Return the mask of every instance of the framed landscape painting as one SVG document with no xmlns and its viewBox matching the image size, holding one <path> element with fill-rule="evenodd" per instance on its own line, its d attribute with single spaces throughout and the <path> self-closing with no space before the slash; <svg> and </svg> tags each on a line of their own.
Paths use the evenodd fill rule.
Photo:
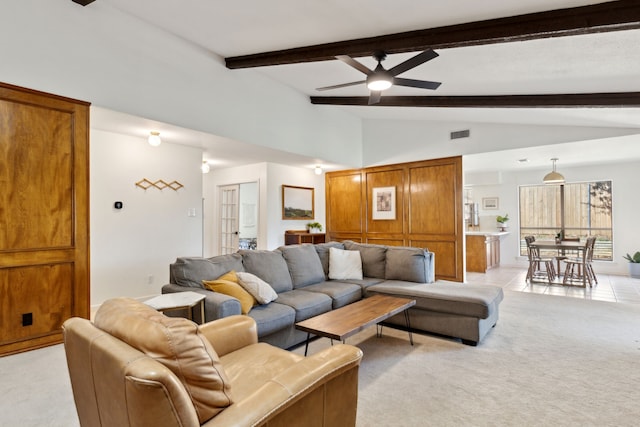
<svg viewBox="0 0 640 427">
<path fill-rule="evenodd" d="M 289 220 L 309 220 L 314 219 L 314 188 L 283 185 L 282 188 L 282 219 Z"/>
</svg>

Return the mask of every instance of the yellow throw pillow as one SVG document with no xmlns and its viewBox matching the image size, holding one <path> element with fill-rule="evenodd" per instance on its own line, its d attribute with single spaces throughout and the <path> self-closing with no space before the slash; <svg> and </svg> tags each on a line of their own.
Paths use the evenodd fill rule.
<svg viewBox="0 0 640 427">
<path fill-rule="evenodd" d="M 257 303 L 254 297 L 246 291 L 237 283 L 228 280 L 220 279 L 209 281 L 203 280 L 203 284 L 207 289 L 233 297 L 240 301 L 242 314 L 247 314 L 251 309 Z"/>
<path fill-rule="evenodd" d="M 217 278 L 216 280 L 225 280 L 230 281 L 235 283 L 239 283 L 237 275 L 235 271 L 236 270 L 232 270 Z"/>
</svg>

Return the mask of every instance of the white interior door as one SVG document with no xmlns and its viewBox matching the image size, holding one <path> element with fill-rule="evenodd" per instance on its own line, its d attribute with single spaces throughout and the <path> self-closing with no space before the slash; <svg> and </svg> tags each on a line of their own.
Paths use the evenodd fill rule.
<svg viewBox="0 0 640 427">
<path fill-rule="evenodd" d="M 219 219 L 220 241 L 219 253 L 223 255 L 237 252 L 239 245 L 239 211 L 238 207 L 239 185 L 230 185 L 220 187 L 219 201 L 220 213 Z"/>
</svg>

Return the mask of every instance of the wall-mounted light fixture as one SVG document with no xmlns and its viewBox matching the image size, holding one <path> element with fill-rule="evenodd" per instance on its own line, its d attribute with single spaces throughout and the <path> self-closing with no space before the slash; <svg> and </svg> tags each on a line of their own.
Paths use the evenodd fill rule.
<svg viewBox="0 0 640 427">
<path fill-rule="evenodd" d="M 557 172 L 556 171 L 556 161 L 560 159 L 556 158 L 552 158 L 551 160 L 553 163 L 553 168 L 552 172 L 549 173 L 544 176 L 543 181 L 546 184 L 561 184 L 565 182 L 565 180 L 564 176 Z"/>
<path fill-rule="evenodd" d="M 314 169 L 314 173 L 317 175 L 321 175 L 322 173 L 322 167 L 320 165 L 316 165 Z"/>
<path fill-rule="evenodd" d="M 152 146 L 156 147 L 160 145 L 161 143 L 160 133 L 155 131 L 151 131 L 149 136 L 148 139 L 148 143 Z"/>
<path fill-rule="evenodd" d="M 205 174 L 210 172 L 210 166 L 206 160 L 203 160 L 201 167 L 202 173 Z"/>
</svg>

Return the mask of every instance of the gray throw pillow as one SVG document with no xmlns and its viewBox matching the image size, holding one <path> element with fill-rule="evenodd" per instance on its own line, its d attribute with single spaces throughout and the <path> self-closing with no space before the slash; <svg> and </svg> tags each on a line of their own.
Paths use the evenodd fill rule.
<svg viewBox="0 0 640 427">
<path fill-rule="evenodd" d="M 385 264 L 387 247 L 382 245 L 357 243 L 352 241 L 345 241 L 344 244 L 346 250 L 358 250 L 361 254 L 363 274 L 366 277 L 385 279 Z"/>
<path fill-rule="evenodd" d="M 324 281 L 325 277 L 322 265 L 318 254 L 312 245 L 307 244 L 301 245 L 285 246 L 280 249 L 287 264 L 290 273 L 294 288 L 297 288 Z"/>
<path fill-rule="evenodd" d="M 431 283 L 431 271 L 430 273 L 431 263 L 431 254 L 420 248 L 404 247 L 388 247 L 386 254 L 386 271 L 385 278 L 388 280 L 400 280 L 421 283 Z"/>
<path fill-rule="evenodd" d="M 329 251 L 331 247 L 341 249 L 345 249 L 343 243 L 339 242 L 328 242 L 326 243 L 313 245 L 320 259 L 325 276 L 325 280 L 329 278 Z"/>
<path fill-rule="evenodd" d="M 272 251 L 264 250 L 239 250 L 243 260 L 244 270 L 257 276 L 270 285 L 278 293 L 286 292 L 293 289 L 291 277 L 286 263 L 281 252 L 276 250 Z"/>
<path fill-rule="evenodd" d="M 174 263 L 170 265 L 170 283 L 172 283 L 187 287 L 203 288 L 202 280 L 212 280 L 217 278 L 232 270 L 239 271 L 244 271 L 241 255 L 237 253 L 209 258 L 193 257 L 178 257 Z"/>
</svg>

